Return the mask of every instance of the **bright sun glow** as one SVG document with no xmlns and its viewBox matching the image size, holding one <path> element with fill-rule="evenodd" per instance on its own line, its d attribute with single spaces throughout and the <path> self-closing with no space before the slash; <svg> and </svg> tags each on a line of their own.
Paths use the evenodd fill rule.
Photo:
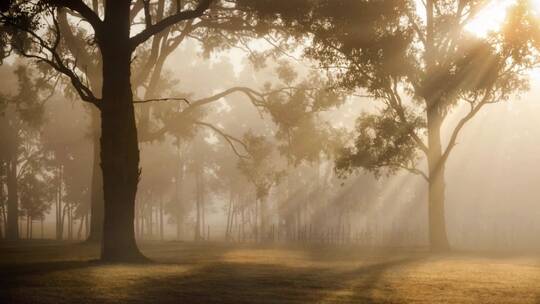
<svg viewBox="0 0 540 304">
<path fill-rule="evenodd" d="M 509 8 L 516 3 L 516 0 L 491 0 L 477 14 L 475 18 L 466 25 L 466 29 L 471 32 L 480 37 L 484 37 L 491 32 L 495 32 L 499 30 L 506 17 Z M 540 15 L 540 0 L 530 0 L 530 6 L 535 14 Z"/>
<path fill-rule="evenodd" d="M 507 13 L 508 9 L 516 1 L 512 0 L 492 0 L 479 12 L 475 18 L 466 25 L 466 29 L 471 32 L 480 37 L 484 37 L 491 32 L 498 31 L 503 23 Z"/>
</svg>

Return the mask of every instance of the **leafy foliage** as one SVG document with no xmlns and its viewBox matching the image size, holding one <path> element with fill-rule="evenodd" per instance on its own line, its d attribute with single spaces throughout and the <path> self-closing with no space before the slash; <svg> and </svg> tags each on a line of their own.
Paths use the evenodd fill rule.
<svg viewBox="0 0 540 304">
<path fill-rule="evenodd" d="M 256 197 L 259 199 L 263 199 L 268 196 L 270 190 L 273 185 L 278 183 L 281 177 L 282 173 L 276 169 L 272 156 L 272 144 L 263 137 L 249 132 L 243 138 L 250 156 L 250 158 L 240 159 L 238 165 L 239 169 L 254 186 L 256 190 Z"/>
</svg>

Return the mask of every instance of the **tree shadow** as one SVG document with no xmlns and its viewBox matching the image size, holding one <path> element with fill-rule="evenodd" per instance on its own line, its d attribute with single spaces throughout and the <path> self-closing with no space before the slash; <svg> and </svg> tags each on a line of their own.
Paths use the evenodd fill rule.
<svg viewBox="0 0 540 304">
<path fill-rule="evenodd" d="M 352 270 L 345 271 L 322 267 L 289 267 L 278 265 L 239 263 L 214 263 L 180 275 L 171 275 L 160 277 L 149 277 L 138 281 L 128 302 L 141 303 L 152 303 L 156 300 L 160 303 L 314 303 L 325 302 L 376 303 L 370 296 L 373 290 L 377 288 L 385 273 L 396 267 L 402 267 L 419 260 L 407 258 L 393 261 L 377 263 L 358 267 Z M 399 295 L 391 294 L 388 298 L 398 299 Z M 392 293 L 393 291 L 385 288 L 384 292 Z"/>
<path fill-rule="evenodd" d="M 250 246 L 241 246 L 206 244 L 179 244 L 173 242 L 157 246 L 151 243 L 141 245 L 143 252 L 156 262 L 148 264 L 106 264 L 91 260 L 81 261 L 35 262 L 0 265 L 0 303 L 117 303 L 121 302 L 138 303 L 314 303 L 321 302 L 378 303 L 374 293 L 386 293 L 384 298 L 400 299 L 399 294 L 385 283 L 385 274 L 419 261 L 423 258 L 417 255 L 403 255 L 390 258 L 377 256 L 370 258 L 357 252 L 339 251 L 318 252 L 317 248 L 302 251 L 306 260 L 315 262 L 296 265 L 296 260 L 287 261 L 287 254 L 270 263 L 261 263 L 256 260 L 228 260 L 228 253 L 234 250 L 247 249 L 251 252 L 257 252 Z M 358 258 L 360 263 L 349 263 L 336 267 L 331 261 L 353 260 Z M 58 247 L 68 251 L 78 252 L 82 248 L 69 246 Z"/>
</svg>

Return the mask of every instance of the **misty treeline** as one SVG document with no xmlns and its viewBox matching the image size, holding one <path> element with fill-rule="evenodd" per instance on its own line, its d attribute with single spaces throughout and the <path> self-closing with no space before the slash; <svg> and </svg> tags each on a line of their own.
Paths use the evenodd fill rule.
<svg viewBox="0 0 540 304">
<path fill-rule="evenodd" d="M 55 221 L 55 239 L 86 239 L 101 242 L 103 260 L 143 260 L 134 239 L 160 239 L 169 238 L 203 240 L 211 238 L 253 242 L 288 241 L 377 244 L 399 240 L 419 244 L 426 242 L 434 250 L 449 249 L 445 219 L 445 167 L 464 127 L 488 104 L 502 102 L 528 88 L 528 72 L 537 65 L 538 21 L 525 1 L 515 1 L 499 31 L 480 37 L 465 29 L 482 7 L 484 1 L 328 0 L 224 0 L 172 1 L 158 0 L 117 1 L 3 0 L 0 15 L 2 67 L 0 169 L 1 236 L 10 239 L 38 237 L 34 226 L 49 216 Z M 382 212 L 372 212 L 383 198 L 398 206 L 405 201 L 427 201 L 419 209 L 403 214 L 413 226 L 381 229 Z M 425 182 L 424 193 L 381 182 L 402 172 L 418 175 Z M 465 104 L 467 111 L 443 140 L 443 125 L 448 115 Z M 358 103 L 369 103 L 351 125 L 350 116 Z M 364 215 L 364 223 L 354 222 L 357 214 Z"/>
</svg>

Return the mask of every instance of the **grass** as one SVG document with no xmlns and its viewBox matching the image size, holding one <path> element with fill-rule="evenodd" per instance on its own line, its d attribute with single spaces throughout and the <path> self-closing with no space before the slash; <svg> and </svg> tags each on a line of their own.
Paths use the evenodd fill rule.
<svg viewBox="0 0 540 304">
<path fill-rule="evenodd" d="M 99 249 L 92 245 L 46 241 L 0 243 L 0 303 L 256 303 L 540 303 L 540 272 L 539 255 L 485 255 L 465 253 L 455 253 L 444 255 L 433 255 L 420 251 L 387 252 L 350 247 L 345 248 L 265 246 L 169 242 L 141 243 L 142 251 L 156 263 L 148 264 L 103 264 L 95 262 Z"/>
</svg>

